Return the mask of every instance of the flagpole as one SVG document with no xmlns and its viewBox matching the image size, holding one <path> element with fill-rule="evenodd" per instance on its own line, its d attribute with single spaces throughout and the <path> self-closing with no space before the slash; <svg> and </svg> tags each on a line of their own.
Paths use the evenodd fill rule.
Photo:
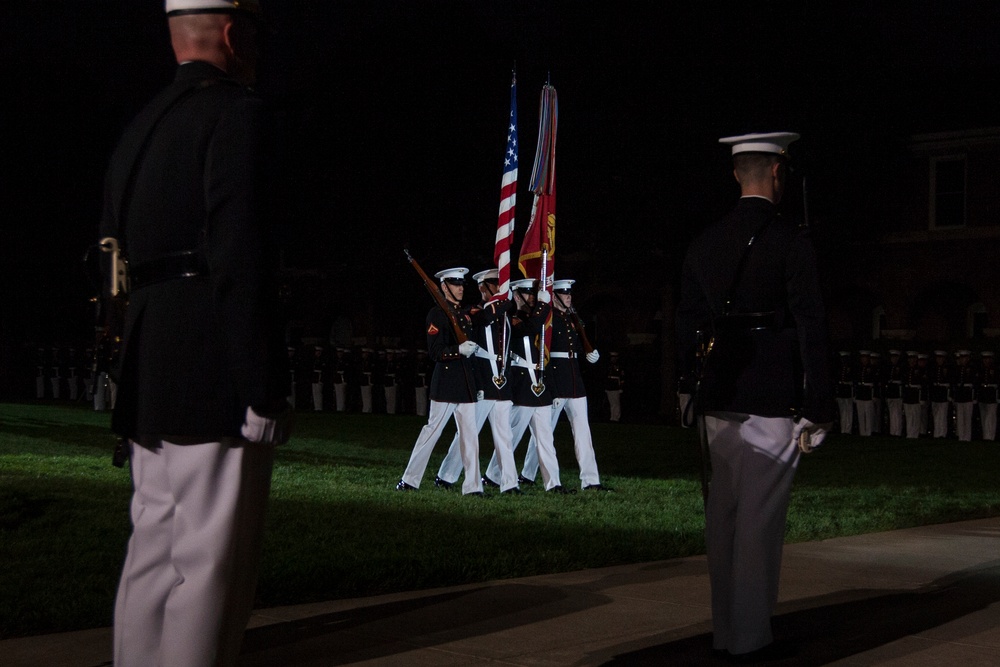
<svg viewBox="0 0 1000 667">
<path fill-rule="evenodd" d="M 541 326 L 541 334 L 539 340 L 539 384 L 544 386 L 542 378 L 545 366 L 545 340 L 546 320 L 543 318 Z M 547 290 L 547 279 L 548 249 L 543 247 L 542 253 L 541 274 L 540 289 L 538 291 Z"/>
</svg>

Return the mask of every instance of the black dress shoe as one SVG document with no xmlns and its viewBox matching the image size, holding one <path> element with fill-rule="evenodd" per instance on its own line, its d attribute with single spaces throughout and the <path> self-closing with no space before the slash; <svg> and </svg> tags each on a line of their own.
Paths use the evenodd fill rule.
<svg viewBox="0 0 1000 667">
<path fill-rule="evenodd" d="M 614 490 L 613 488 L 604 486 L 600 484 L 593 484 L 582 487 L 584 491 L 594 491 L 613 492 Z"/>
<path fill-rule="evenodd" d="M 501 492 L 502 495 L 524 495 L 522 491 L 517 487 L 513 487 Z"/>
<path fill-rule="evenodd" d="M 576 489 L 567 489 L 560 485 L 558 485 L 548 490 L 549 493 L 554 493 L 564 495 L 569 495 L 576 494 Z"/>
<path fill-rule="evenodd" d="M 484 475 L 481 479 L 482 484 L 486 487 L 493 488 L 498 488 L 501 486 L 495 482 L 491 479 Z"/>
<path fill-rule="evenodd" d="M 447 481 L 442 479 L 437 475 L 434 480 L 434 485 L 441 488 L 446 489 L 450 489 L 453 485 L 453 483 Z"/>
<path fill-rule="evenodd" d="M 412 486 L 408 484 L 404 481 L 400 480 L 397 484 L 395 488 L 398 491 L 418 491 L 417 487 Z"/>
<path fill-rule="evenodd" d="M 483 497 L 488 497 L 486 496 L 488 495 L 481 491 L 477 492 L 472 492 L 468 494 L 464 494 L 468 496 Z"/>
<path fill-rule="evenodd" d="M 528 485 L 530 486 L 535 484 L 535 481 L 527 478 L 519 473 L 518 478 L 518 483 Z"/>
</svg>

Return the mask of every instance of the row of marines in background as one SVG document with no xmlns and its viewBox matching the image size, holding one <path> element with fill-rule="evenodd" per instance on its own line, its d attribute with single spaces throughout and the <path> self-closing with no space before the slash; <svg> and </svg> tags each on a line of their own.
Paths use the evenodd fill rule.
<svg viewBox="0 0 1000 667">
<path fill-rule="evenodd" d="M 951 354 L 939 349 L 932 354 L 892 349 L 884 356 L 878 352 L 861 350 L 854 354 L 848 351 L 840 351 L 836 379 L 836 396 L 838 405 L 840 431 L 846 434 L 853 433 L 856 416 L 858 435 L 865 436 L 879 433 L 910 438 L 931 434 L 934 438 L 955 438 L 961 441 L 972 441 L 974 433 L 989 441 L 995 440 L 998 390 L 994 351 L 985 350 L 976 354 L 964 349 Z"/>
<path fill-rule="evenodd" d="M 407 414 L 427 416 L 430 379 L 434 364 L 424 349 L 362 347 L 353 351 L 348 347 L 335 346 L 331 353 L 316 344 L 297 348 L 289 345 L 289 401 L 294 408 L 315 410 L 356 411 L 363 413 Z M 624 385 L 624 372 L 617 352 L 613 352 L 604 374 L 603 387 L 610 406 L 610 421 L 620 421 L 621 409 L 621 395 Z M 303 378 L 308 378 L 309 394 L 303 397 Z"/>
<path fill-rule="evenodd" d="M 293 409 L 300 410 L 427 415 L 429 380 L 434 366 L 425 349 L 359 347 L 354 349 L 338 346 L 329 350 L 318 344 L 287 346 L 289 375 L 287 397 Z M 35 398 L 93 402 L 95 411 L 105 411 L 114 408 L 116 386 L 100 363 L 95 363 L 94 349 L 74 346 L 39 347 L 35 348 Z M 610 421 L 619 422 L 621 417 L 621 399 L 625 377 L 617 352 L 613 352 L 604 374 L 603 388 L 608 400 Z"/>
<path fill-rule="evenodd" d="M 974 356 L 970 350 L 957 350 L 952 364 L 948 351 L 938 350 L 931 354 L 892 349 L 884 356 L 878 351 L 861 350 L 854 354 L 840 350 L 838 357 L 835 392 L 839 415 L 839 433 L 866 436 L 881 434 L 911 438 L 929 436 L 970 441 L 976 435 L 987 441 L 995 441 L 998 389 L 994 352 L 986 349 Z M 678 385 L 678 411 L 684 415 L 695 391 L 694 382 L 682 377 Z"/>
</svg>

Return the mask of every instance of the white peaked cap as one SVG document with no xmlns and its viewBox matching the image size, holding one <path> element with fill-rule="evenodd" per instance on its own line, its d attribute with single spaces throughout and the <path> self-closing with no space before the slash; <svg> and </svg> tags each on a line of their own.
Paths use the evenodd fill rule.
<svg viewBox="0 0 1000 667">
<path fill-rule="evenodd" d="M 468 272 L 468 269 L 464 267 L 455 267 L 437 272 L 434 277 L 441 281 L 450 278 L 456 278 L 463 279 Z"/>
<path fill-rule="evenodd" d="M 493 268 L 494 269 L 487 269 L 476 273 L 473 277 L 477 282 L 477 283 L 481 283 L 487 280 L 498 280 L 499 273 L 497 269 Z"/>
<path fill-rule="evenodd" d="M 553 290 L 570 290 L 575 282 L 575 280 L 571 279 L 561 279 L 553 281 Z"/>
<path fill-rule="evenodd" d="M 536 281 L 534 279 L 526 278 L 510 282 L 510 288 L 513 290 L 522 290 L 526 289 L 529 290 L 533 289 Z"/>
<path fill-rule="evenodd" d="M 719 138 L 720 143 L 731 145 L 733 155 L 748 152 L 759 152 L 786 155 L 789 144 L 799 139 L 800 134 L 789 132 L 775 132 L 771 133 L 757 133 Z"/>
<path fill-rule="evenodd" d="M 260 14 L 260 6 L 258 0 L 165 0 L 165 10 L 168 16 L 173 15 L 199 13 L 209 13 L 243 11 L 255 14 Z"/>
</svg>

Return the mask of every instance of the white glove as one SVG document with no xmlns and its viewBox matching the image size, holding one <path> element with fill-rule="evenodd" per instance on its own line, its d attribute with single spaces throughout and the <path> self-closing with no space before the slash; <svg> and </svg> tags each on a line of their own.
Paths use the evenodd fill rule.
<svg viewBox="0 0 1000 667">
<path fill-rule="evenodd" d="M 478 344 L 471 340 L 467 340 L 459 345 L 459 353 L 466 357 L 469 357 L 476 353 L 479 348 Z"/>
<path fill-rule="evenodd" d="M 586 359 L 589 363 L 594 364 L 599 360 L 600 356 L 598 350 L 595 349 L 590 352 L 586 354 Z"/>
<path fill-rule="evenodd" d="M 815 424 L 807 419 L 801 418 L 795 425 L 793 429 L 793 442 L 797 443 L 800 450 L 804 453 L 810 453 L 821 445 L 832 425 L 832 422 L 820 424 Z"/>
<path fill-rule="evenodd" d="M 259 414 L 250 407 L 247 407 L 245 421 L 241 428 L 241 435 L 249 442 L 254 443 L 274 445 L 284 444 L 289 438 L 291 431 L 291 410 L 287 405 L 282 411 L 272 416 L 266 417 Z"/>
<path fill-rule="evenodd" d="M 481 390 L 477 391 L 477 396 L 476 401 L 481 401 L 485 399 L 485 394 L 484 390 Z"/>
<path fill-rule="evenodd" d="M 540 289 L 537 294 L 537 300 L 538 302 L 547 304 L 551 302 L 551 295 L 548 291 L 544 289 Z"/>
</svg>

